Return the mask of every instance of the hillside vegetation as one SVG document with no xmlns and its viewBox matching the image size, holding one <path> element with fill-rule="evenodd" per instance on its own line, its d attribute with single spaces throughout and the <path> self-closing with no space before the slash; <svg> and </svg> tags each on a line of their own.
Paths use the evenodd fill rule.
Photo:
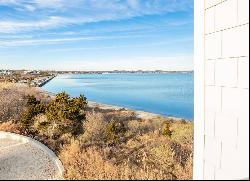
<svg viewBox="0 0 250 181">
<path fill-rule="evenodd" d="M 88 107 L 87 100 L 83 95 L 72 99 L 67 93 L 62 93 L 52 96 L 38 88 L 32 88 L 24 85 L 10 84 L 0 84 L 0 131 L 6 131 L 26 135 L 38 140 L 45 144 L 57 154 L 61 160 L 65 168 L 65 179 L 137 179 L 192 179 L 193 136 L 193 123 L 182 121 L 177 121 L 161 117 L 150 119 L 139 119 L 133 111 L 123 109 L 117 110 L 104 110 L 97 107 L 93 108 Z"/>
</svg>

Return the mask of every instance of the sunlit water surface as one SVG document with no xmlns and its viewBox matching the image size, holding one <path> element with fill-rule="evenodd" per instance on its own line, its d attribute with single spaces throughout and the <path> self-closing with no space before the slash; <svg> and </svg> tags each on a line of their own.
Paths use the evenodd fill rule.
<svg viewBox="0 0 250 181">
<path fill-rule="evenodd" d="M 148 73 L 141 74 L 137 73 L 109 74 L 85 74 L 63 75 L 59 75 L 43 87 L 47 91 L 54 93 L 65 91 L 72 96 L 78 96 L 83 93 L 89 100 L 123 107 L 170 116 L 178 117 L 182 118 L 193 119 L 194 115 L 194 86 L 193 73 L 181 73 L 163 73 L 162 74 Z"/>
</svg>

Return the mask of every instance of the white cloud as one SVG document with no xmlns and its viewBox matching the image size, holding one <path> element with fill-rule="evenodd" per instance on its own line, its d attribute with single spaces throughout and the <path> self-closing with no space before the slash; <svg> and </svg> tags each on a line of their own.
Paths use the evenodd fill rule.
<svg viewBox="0 0 250 181">
<path fill-rule="evenodd" d="M 17 4 L 17 0 L 0 0 L 0 4 L 4 5 L 13 4 Z"/>
<path fill-rule="evenodd" d="M 145 37 L 146 36 L 144 35 L 136 35 L 136 34 L 132 36 L 130 35 L 125 35 L 103 36 L 84 36 L 60 38 L 40 39 L 35 39 L 30 36 L 15 37 L 15 36 L 0 40 L 0 48 L 14 47 L 23 46 L 32 46 L 43 45 L 58 44 L 63 44 L 71 42 L 90 41 L 94 41 L 116 39 L 132 39 Z M 61 51 L 63 52 L 87 50 L 95 50 L 125 48 L 133 47 L 136 48 L 150 47 L 153 46 L 160 46 L 167 45 L 180 42 L 189 42 L 193 40 L 192 38 L 181 38 L 183 39 L 167 40 L 169 41 L 159 42 L 153 42 L 149 44 L 137 44 L 129 45 L 109 46 L 95 47 L 79 48 L 75 48 L 51 49 L 51 51 Z M 147 39 L 149 35 L 146 35 Z"/>
<path fill-rule="evenodd" d="M 61 17 L 53 16 L 51 16 L 44 20 L 34 21 L 35 20 L 29 21 L 16 21 L 18 20 L 12 21 L 0 21 L 0 33 L 13 33 L 23 31 L 36 30 L 50 28 L 54 28 L 59 26 L 63 26 L 71 24 L 73 24 L 78 20 L 69 19 Z M 86 19 L 85 21 L 87 22 L 90 21 Z"/>
<path fill-rule="evenodd" d="M 45 7 L 56 8 L 60 8 L 64 6 L 66 1 L 60 0 L 34 0 L 34 1 L 33 3 L 39 7 L 43 8 L 43 7 L 47 8 Z M 68 2 L 69 4 L 69 1 Z"/>
<path fill-rule="evenodd" d="M 59 44 L 63 44 L 69 42 L 89 41 L 103 40 L 112 39 L 122 39 L 131 38 L 131 36 L 127 35 L 122 35 L 118 36 L 87 36 L 75 37 L 59 38 L 41 39 L 24 39 L 20 38 L 10 39 L 5 39 L 0 41 L 0 47 L 4 48 L 5 47 L 9 47 L 26 46 L 40 45 Z M 143 37 L 143 35 L 142 35 L 137 35 L 132 38 Z M 71 50 L 73 50 L 72 48 Z"/>
<path fill-rule="evenodd" d="M 25 5 L 27 6 L 24 6 L 26 10 L 27 8 L 27 10 L 32 12 L 36 10 L 36 8 L 34 6 L 30 5 Z"/>
<path fill-rule="evenodd" d="M 1 13 L 0 11 L 0 33 L 11 33 L 44 29 L 66 26 L 73 24 L 80 24 L 110 20 L 115 20 L 131 18 L 131 17 L 170 12 L 183 11 L 190 8 L 192 0 L 70 0 L 29 0 L 31 1 L 23 0 L 0 0 L 0 5 L 8 6 L 21 15 L 17 16 Z M 31 14 L 28 12 L 34 12 Z"/>
<path fill-rule="evenodd" d="M 87 40 L 95 40 L 103 38 L 101 37 L 80 37 L 76 38 L 68 38 L 50 39 L 35 39 L 19 40 L 1 41 L 0 42 L 0 47 L 9 47 L 18 46 L 35 45 L 42 45 L 55 44 L 59 44 L 69 42 L 73 42 Z"/>
<path fill-rule="evenodd" d="M 194 39 L 188 38 L 184 39 L 178 39 L 170 41 L 156 42 L 149 44 L 142 44 L 124 45 L 108 46 L 94 47 L 76 48 L 59 48 L 51 49 L 48 51 L 53 52 L 68 52 L 77 51 L 92 50 L 96 50 L 113 49 L 130 48 L 143 48 L 150 47 L 155 46 L 153 47 L 159 46 L 170 45 L 174 43 L 183 42 L 190 42 Z M 92 39 L 95 40 L 99 40 L 97 39 Z M 108 38 L 107 36 L 106 38 Z M 114 36 L 113 38 L 115 38 Z"/>
<path fill-rule="evenodd" d="M 139 4 L 139 0 L 127 0 L 128 5 L 133 8 L 136 9 L 138 8 Z"/>
</svg>

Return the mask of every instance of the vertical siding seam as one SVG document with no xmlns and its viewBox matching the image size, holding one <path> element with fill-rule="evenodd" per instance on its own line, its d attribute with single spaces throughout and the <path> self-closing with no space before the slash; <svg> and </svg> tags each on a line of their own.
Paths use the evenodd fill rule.
<svg viewBox="0 0 250 181">
<path fill-rule="evenodd" d="M 237 6 L 236 4 L 237 8 L 236 6 L 237 10 L 237 25 L 239 25 L 239 0 L 237 0 Z"/>
<path fill-rule="evenodd" d="M 203 151 L 204 149 L 203 154 L 203 180 L 205 180 L 205 162 L 206 164 L 205 155 L 205 151 L 206 145 L 205 147 L 206 142 L 205 144 L 206 140 L 206 136 L 204 133 L 204 139 L 203 137 L 204 141 L 204 144 Z"/>
<path fill-rule="evenodd" d="M 237 128 L 236 126 L 237 131 L 237 135 L 235 136 L 237 136 L 236 141 L 236 149 L 238 149 L 238 147 L 239 141 L 238 143 L 239 139 L 239 117 L 237 117 Z"/>
<path fill-rule="evenodd" d="M 238 89 L 239 85 L 239 63 L 240 59 L 238 57 L 237 59 L 237 84 L 236 86 Z"/>
<path fill-rule="evenodd" d="M 221 87 L 221 94 L 220 107 L 221 111 L 220 109 L 221 113 L 223 110 L 223 87 Z"/>
<path fill-rule="evenodd" d="M 214 174 L 213 172 L 214 176 L 213 174 L 213 179 L 216 180 L 216 166 L 214 164 Z"/>
<path fill-rule="evenodd" d="M 204 69 L 206 69 L 205 65 L 206 67 L 205 63 L 204 64 L 203 70 L 204 74 L 204 100 L 203 102 L 204 106 L 203 104 L 204 108 L 203 106 L 204 111 L 203 109 L 204 115 L 203 119 L 204 127 L 203 129 L 204 137 L 203 139 L 204 143 L 202 152 L 203 156 L 203 163 L 202 167 L 203 171 L 203 180 L 205 180 L 205 126 L 206 110 L 206 104 L 205 100 L 206 94 L 206 80 L 205 76 L 206 70 Z M 206 58 L 206 37 L 205 33 L 206 27 L 206 7 L 202 7 L 204 8 L 204 18 L 203 16 L 204 20 L 204 30 L 203 34 L 204 33 L 203 37 L 204 43 L 203 41 L 204 45 L 204 58 L 203 56 L 204 60 L 203 61 L 205 62 Z M 208 0 L 204 0 L 204 6 L 206 5 L 206 1 Z"/>
<path fill-rule="evenodd" d="M 224 57 L 223 56 L 223 31 L 219 32 L 222 34 L 220 35 L 221 41 L 221 57 L 220 58 Z"/>
<path fill-rule="evenodd" d="M 215 13 L 216 15 L 215 11 L 216 13 L 216 9 L 217 8 L 213 7 L 214 20 L 214 32 L 216 31 L 216 26 L 215 28 L 216 23 L 215 22 L 216 22 Z"/>
<path fill-rule="evenodd" d="M 202 157 L 203 162 L 202 169 L 203 170 L 202 177 L 204 181 L 205 179 L 205 126 L 206 110 L 206 105 L 205 101 L 206 89 L 206 71 L 205 73 L 206 69 L 206 64 L 204 63 L 203 72 L 204 82 L 203 86 L 204 90 L 203 90 L 204 92 L 203 97 L 204 95 L 203 99 L 204 99 L 203 103 L 203 107 L 204 111 L 203 109 L 204 114 L 203 117 L 204 115 L 202 122 L 203 120 L 203 126 L 204 126 L 203 130 L 204 136 L 203 141 L 204 141 L 202 146 L 203 148 L 202 153 L 203 159 Z M 206 2 L 207 0 L 202 1 L 204 2 L 204 8 L 203 6 L 204 10 L 203 12 L 204 17 L 203 17 L 204 22 L 203 26 L 204 30 L 203 35 L 204 45 L 203 45 L 204 47 L 204 51 L 203 49 L 204 58 L 203 56 L 204 60 L 203 60 L 205 63 L 206 57 L 206 31 L 205 33 L 206 29 Z"/>
<path fill-rule="evenodd" d="M 222 169 L 222 162 L 223 148 L 223 144 L 221 140 L 220 151 L 220 158 L 219 163 L 220 161 L 219 166 L 219 168 Z"/>
<path fill-rule="evenodd" d="M 216 137 L 216 117 L 217 117 L 215 112 L 214 119 L 214 140 Z"/>
<path fill-rule="evenodd" d="M 217 61 L 215 59 L 214 64 L 214 84 L 216 87 L 216 65 Z"/>
</svg>

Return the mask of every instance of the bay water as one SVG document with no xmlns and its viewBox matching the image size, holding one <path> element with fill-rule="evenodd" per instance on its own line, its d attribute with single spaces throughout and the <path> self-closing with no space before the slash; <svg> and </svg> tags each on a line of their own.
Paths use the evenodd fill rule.
<svg viewBox="0 0 250 181">
<path fill-rule="evenodd" d="M 193 120 L 194 114 L 194 77 L 193 72 L 178 72 L 172 73 L 120 73 L 98 74 L 65 74 L 59 75 L 48 83 L 42 87 L 46 90 L 53 93 L 58 93 L 64 91 L 73 96 L 79 96 L 80 94 L 84 94 L 88 100 L 127 108 L 149 112 L 169 116 Z"/>
</svg>

